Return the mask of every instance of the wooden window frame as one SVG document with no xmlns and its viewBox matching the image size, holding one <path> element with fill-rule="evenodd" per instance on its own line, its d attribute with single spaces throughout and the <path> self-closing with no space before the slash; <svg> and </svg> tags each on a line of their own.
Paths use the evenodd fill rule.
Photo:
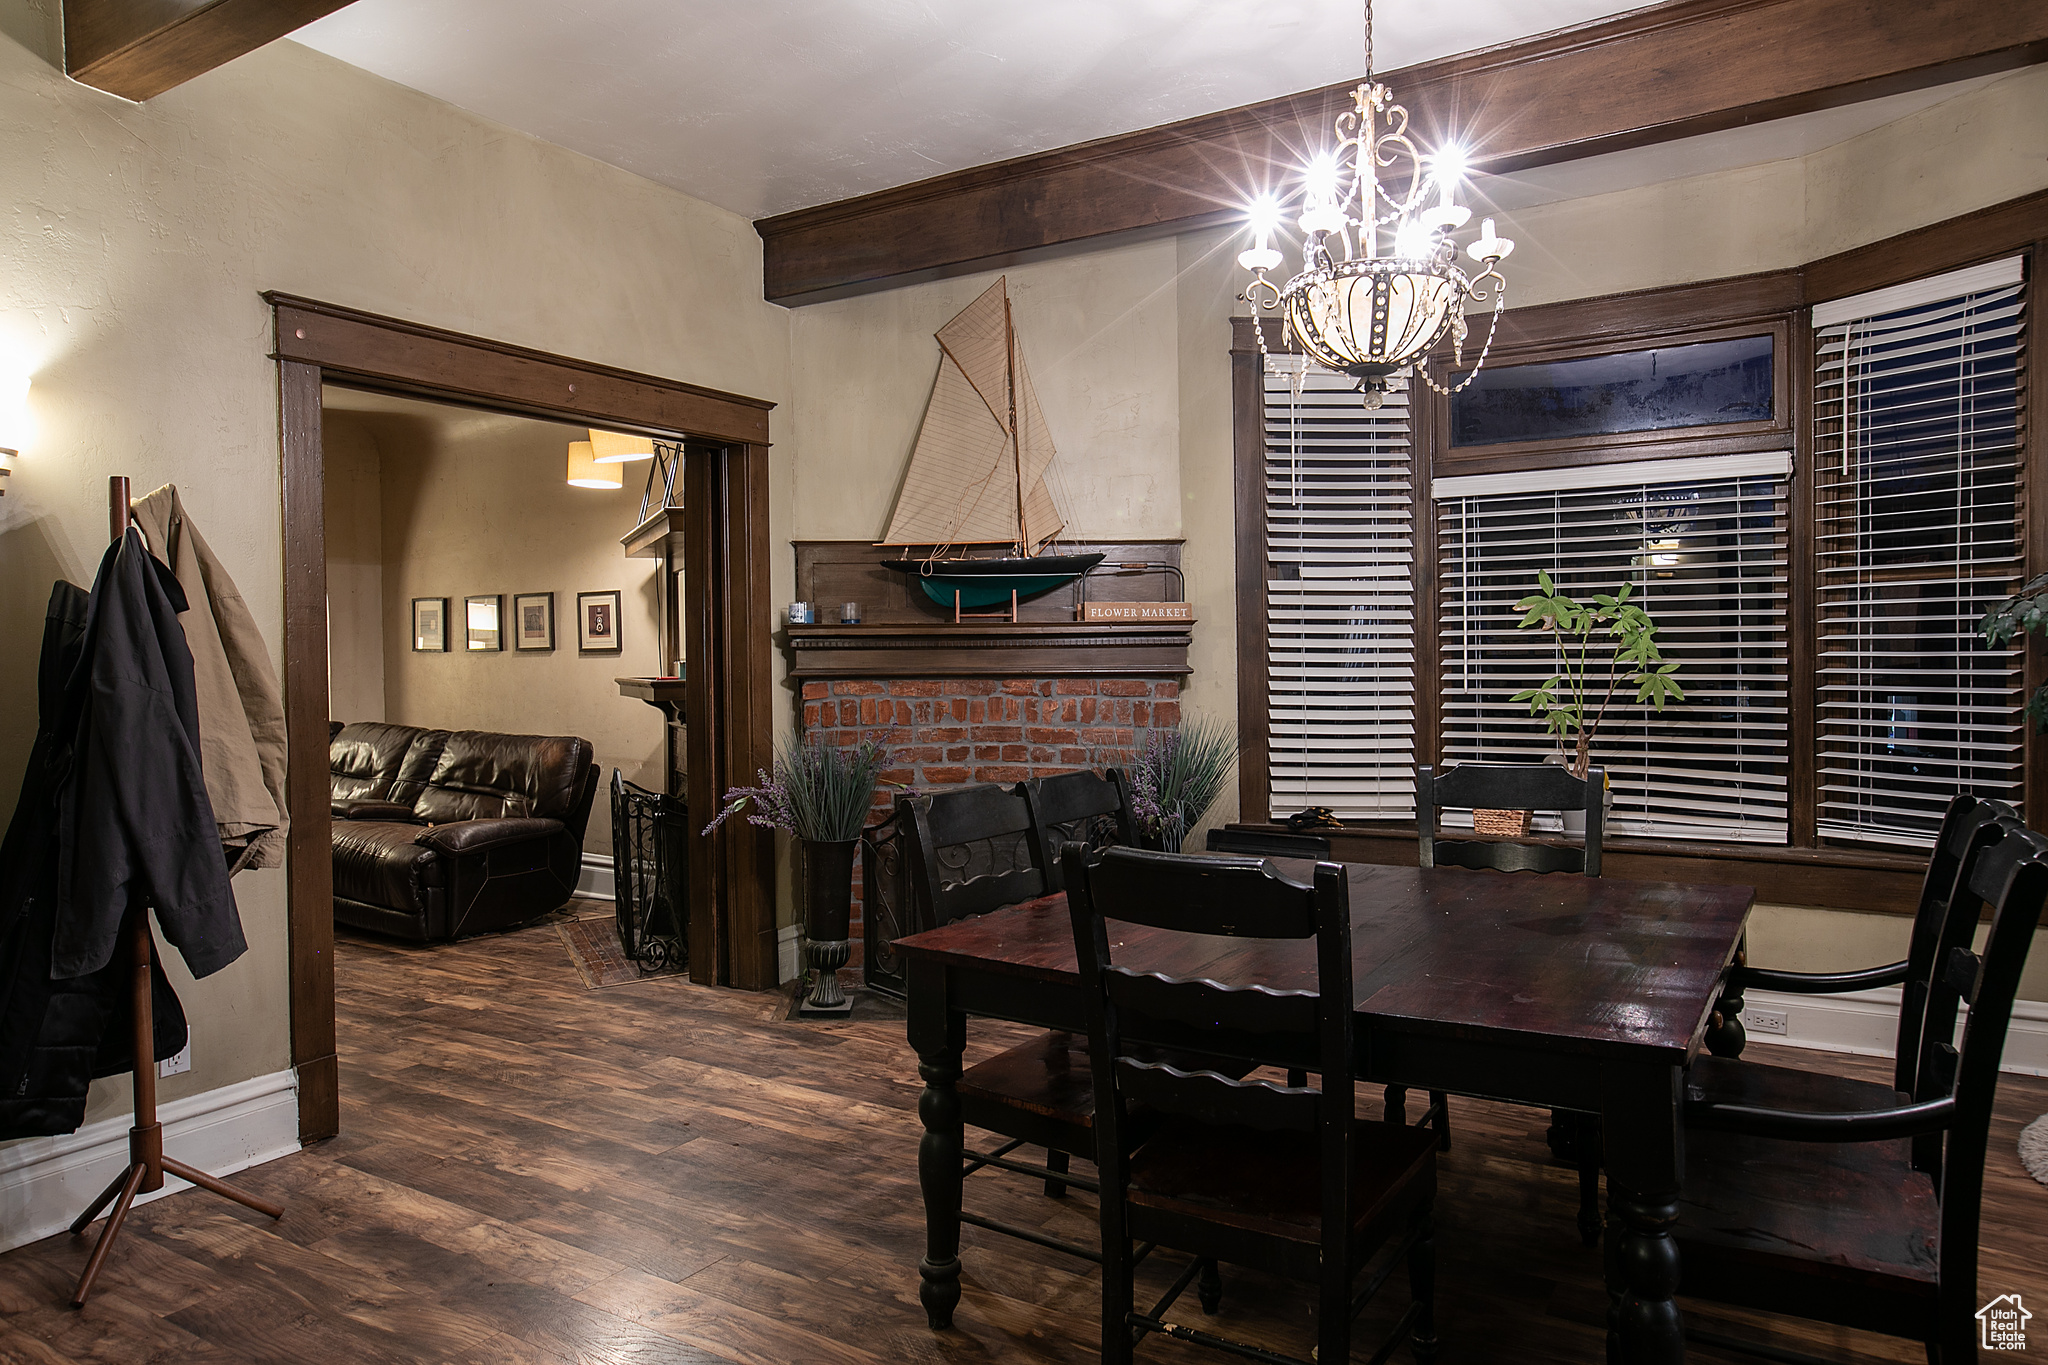
<svg viewBox="0 0 2048 1365">
<path fill-rule="evenodd" d="M 1774 385 L 1784 398 L 1770 422 L 1446 450 L 1447 400 L 1437 393 L 1411 407 L 1415 448 L 1416 750 L 1418 761 L 1436 761 L 1441 754 L 1435 520 L 1423 510 L 1431 477 L 1561 465 L 1566 446 L 1581 464 L 1659 457 L 1790 449 L 1795 461 L 1788 497 L 1790 699 L 1787 846 L 1709 844 L 1621 837 L 1608 841 L 1611 874 L 1659 880 L 1770 885 L 1774 901 L 1911 914 L 1924 861 L 1913 854 L 1818 843 L 1815 832 L 1816 669 L 1812 441 L 1812 305 L 2014 254 L 2024 255 L 2030 284 L 2048 259 L 2048 191 L 2004 203 L 1791 269 L 1513 310 L 1503 313 L 1489 364 L 1526 363 L 1770 332 L 1774 339 Z M 1240 761 L 1240 826 L 1272 829 L 1266 691 L 1264 404 L 1260 349 L 1254 327 L 1264 327 L 1268 349 L 1283 348 L 1278 319 L 1232 318 L 1232 368 Z M 2022 354 L 2022 455 L 2028 509 L 2024 571 L 2028 579 L 2048 569 L 2048 439 L 2025 420 L 2027 378 L 2038 344 Z M 1336 855 L 1359 861 L 1414 863 L 1413 823 L 1371 821 L 1332 835 Z M 2025 735 L 2023 791 L 2029 823 L 2040 829 L 2048 809 L 2048 736 Z M 2048 680 L 2048 648 L 2029 638 L 2023 684 L 2029 692 Z M 1450 367 L 1446 348 L 1428 362 L 1439 383 Z"/>
</svg>

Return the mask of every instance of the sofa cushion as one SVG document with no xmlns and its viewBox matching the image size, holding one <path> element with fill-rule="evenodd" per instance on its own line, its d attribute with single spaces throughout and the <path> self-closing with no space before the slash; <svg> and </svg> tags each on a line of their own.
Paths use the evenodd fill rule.
<svg viewBox="0 0 2048 1365">
<path fill-rule="evenodd" d="M 535 817 L 566 819 L 577 801 L 591 758 L 590 744 L 581 738 L 458 731 L 447 734 L 431 773 L 413 804 L 417 815 L 435 824 L 466 820 Z M 405 768 L 414 766 L 409 755 Z"/>
<path fill-rule="evenodd" d="M 405 758 L 421 731 L 416 727 L 366 721 L 347 724 L 330 739 L 331 796 L 334 800 L 387 799 Z"/>
<path fill-rule="evenodd" d="M 405 751 L 402 761 L 387 798 L 411 807 L 424 791 L 442 757 L 450 732 L 436 729 L 416 729 L 410 747 Z"/>
<path fill-rule="evenodd" d="M 518 818 L 470 820 L 430 827 L 417 835 L 415 842 L 451 855 L 481 853 L 506 844 L 547 839 L 564 831 L 563 823 L 553 818 Z"/>
<path fill-rule="evenodd" d="M 417 914 L 424 913 L 428 888 L 439 885 L 443 874 L 440 852 L 416 842 L 422 832 L 419 824 L 369 821 L 341 821 L 332 826 L 334 896 Z"/>
</svg>

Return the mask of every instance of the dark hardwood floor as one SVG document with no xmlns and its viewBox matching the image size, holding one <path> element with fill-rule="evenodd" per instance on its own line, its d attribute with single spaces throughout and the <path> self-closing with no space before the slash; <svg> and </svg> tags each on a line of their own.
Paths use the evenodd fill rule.
<svg viewBox="0 0 2048 1365">
<path fill-rule="evenodd" d="M 344 1135 L 235 1178 L 289 1208 L 280 1224 L 193 1190 L 140 1209 L 85 1311 L 64 1306 L 88 1241 L 61 1236 L 0 1256 L 0 1360 L 11 1362 L 467 1362 L 872 1365 L 877 1362 L 1078 1362 L 1094 1358 L 1096 1282 L 1088 1266 L 1009 1240 L 966 1228 L 964 1296 L 953 1332 L 928 1332 L 915 1297 L 921 1226 L 915 1171 L 917 1081 L 900 1022 L 786 1023 L 782 997 L 715 990 L 672 978 L 586 991 L 551 925 L 426 950 L 344 935 L 337 948 Z M 1592 1362 L 1604 1359 L 1599 1255 L 1575 1237 L 1576 1173 L 1546 1160 L 1540 1111 L 1454 1100 L 1455 1146 L 1442 1163 L 1440 1314 L 1447 1362 Z M 2048 1081 L 2010 1076 L 2001 1089 L 1984 1232 L 1984 1290 L 2048 1303 L 2048 1190 L 2026 1177 L 2013 1152 L 2018 1128 L 2048 1109 Z M 1310 1300 L 1297 1287 L 1228 1270 L 1224 1311 L 1204 1326 L 1305 1354 Z M 1694 1307 L 1693 1321 L 1853 1362 L 1924 1360 L 1904 1343 Z M 1048 1201 L 1026 1180 L 983 1174 L 968 1183 L 972 1207 L 1084 1240 L 1093 1236 L 1090 1196 Z M 1779 1049 L 1772 1060 L 1876 1075 L 1874 1061 Z M 1398 1277 L 1360 1328 L 1361 1352 L 1406 1301 Z M 1141 1358 L 1166 1361 L 1224 1358 L 1156 1339 Z M 1180 1264 L 1162 1254 L 1141 1273 L 1155 1294 Z M 1006 1034 L 983 1027 L 975 1047 L 991 1050 Z M 1745 1360 L 1696 1348 L 1697 1362 Z"/>
</svg>

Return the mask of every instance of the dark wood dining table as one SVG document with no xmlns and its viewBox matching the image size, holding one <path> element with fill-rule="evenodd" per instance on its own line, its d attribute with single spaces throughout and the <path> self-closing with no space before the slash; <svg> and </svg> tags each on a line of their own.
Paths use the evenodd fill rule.
<svg viewBox="0 0 2048 1365">
<path fill-rule="evenodd" d="M 1701 1050 L 1740 1051 L 1739 999 L 1723 994 L 1755 896 L 1748 887 L 1349 864 L 1360 1078 L 1369 1082 L 1600 1114 L 1610 1203 L 1605 1263 L 1610 1300 L 1608 1357 L 1632 1365 L 1683 1361 L 1678 1251 L 1671 1237 L 1684 1168 L 1681 1108 L 1686 1069 Z M 961 1296 L 959 1250 L 963 1133 L 956 1093 L 970 1015 L 1085 1032 L 1086 1020 L 1065 896 L 1053 895 L 897 940 L 909 972 L 908 1031 L 923 1083 L 919 1169 L 928 1232 L 919 1295 L 933 1329 L 948 1327 Z M 1113 953 L 1120 964 L 1178 976 L 1314 990 L 1313 944 L 1180 935 L 1113 923 Z M 1275 858 L 1283 873 L 1307 880 L 1312 863 Z"/>
</svg>

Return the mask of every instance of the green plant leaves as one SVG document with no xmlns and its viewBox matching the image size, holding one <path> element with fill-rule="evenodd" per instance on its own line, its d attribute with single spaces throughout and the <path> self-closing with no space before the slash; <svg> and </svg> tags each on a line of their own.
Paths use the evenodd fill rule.
<svg viewBox="0 0 2048 1365">
<path fill-rule="evenodd" d="M 1596 593 L 1587 605 L 1558 590 L 1548 571 L 1538 571 L 1538 591 L 1518 601 L 1514 609 L 1522 614 L 1518 629 L 1546 629 L 1555 636 L 1565 669 L 1538 686 L 1512 695 L 1511 701 L 1527 703 L 1531 715 L 1544 717 L 1546 730 L 1568 746 L 1582 731 L 1589 744 L 1607 708 L 1625 684 L 1634 688 L 1634 702 L 1661 711 L 1667 703 L 1684 701 L 1685 693 L 1674 676 L 1680 664 L 1665 660 L 1656 638 L 1658 628 L 1647 611 L 1632 599 L 1636 585 L 1624 582 L 1614 594 Z M 1606 644 L 1604 660 L 1593 647 L 1596 635 Z M 1596 675 L 1603 662 L 1607 673 L 1604 692 Z"/>
</svg>

